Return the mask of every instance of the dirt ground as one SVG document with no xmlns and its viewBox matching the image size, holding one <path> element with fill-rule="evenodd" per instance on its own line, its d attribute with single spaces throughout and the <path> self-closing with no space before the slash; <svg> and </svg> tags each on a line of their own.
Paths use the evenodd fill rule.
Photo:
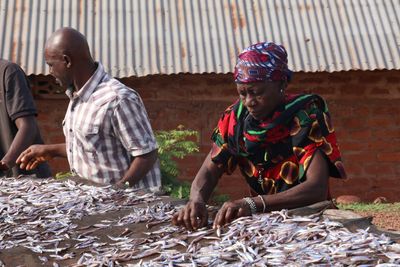
<svg viewBox="0 0 400 267">
<path fill-rule="evenodd" d="M 378 227 L 386 230 L 393 231 L 400 231 L 400 212 L 390 211 L 373 211 L 366 212 L 358 211 L 352 211 L 360 215 L 368 217 L 373 217 L 372 223 Z"/>
</svg>

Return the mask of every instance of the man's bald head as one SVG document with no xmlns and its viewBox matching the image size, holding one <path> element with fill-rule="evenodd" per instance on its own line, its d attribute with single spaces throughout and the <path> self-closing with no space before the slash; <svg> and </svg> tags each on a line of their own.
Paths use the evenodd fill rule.
<svg viewBox="0 0 400 267">
<path fill-rule="evenodd" d="M 73 59 L 86 60 L 92 60 L 90 53 L 89 47 L 86 39 L 84 35 L 83 35 L 78 31 L 72 28 L 61 28 L 53 33 L 48 39 L 45 46 L 45 50 L 53 54 L 58 55 L 67 55 Z"/>
<path fill-rule="evenodd" d="M 96 65 L 91 56 L 87 41 L 84 35 L 72 28 L 61 28 L 53 33 L 46 42 L 45 49 L 45 58 L 46 62 L 49 66 L 50 74 L 56 78 L 56 80 L 61 86 L 66 87 L 74 86 L 75 90 L 79 90 L 88 79 L 89 79 L 96 69 Z"/>
</svg>

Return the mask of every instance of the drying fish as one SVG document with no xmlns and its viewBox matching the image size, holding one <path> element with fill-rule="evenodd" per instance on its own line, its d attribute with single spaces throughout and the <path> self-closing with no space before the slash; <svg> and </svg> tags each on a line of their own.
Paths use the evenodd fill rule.
<svg viewBox="0 0 400 267">
<path fill-rule="evenodd" d="M 321 218 L 315 215 L 305 216 L 292 216 L 285 210 L 265 214 L 239 218 L 222 228 L 213 229 L 205 228 L 190 232 L 180 227 L 173 226 L 168 223 L 175 212 L 180 208 L 169 203 L 156 202 L 161 198 L 151 193 L 144 194 L 135 189 L 130 188 L 123 190 L 108 186 L 96 187 L 69 181 L 3 178 L 0 182 L 0 251 L 20 246 L 27 248 L 36 254 L 43 263 L 57 265 L 55 261 L 74 261 L 76 266 L 273 266 L 376 266 L 385 267 L 400 266 L 400 245 L 396 244 L 385 235 L 375 235 L 368 230 L 349 231 L 340 223 Z M 97 221 L 94 225 L 79 226 L 72 222 L 88 216 L 100 214 L 129 208 L 129 213 L 121 217 Z M 135 229 L 131 224 L 144 223 L 148 230 L 145 237 L 135 237 Z M 115 231 L 108 233 L 108 238 L 99 238 L 98 233 L 113 227 L 125 227 L 117 235 Z M 80 249 L 77 254 L 73 249 Z M 142 207 L 134 206 L 141 203 Z"/>
</svg>

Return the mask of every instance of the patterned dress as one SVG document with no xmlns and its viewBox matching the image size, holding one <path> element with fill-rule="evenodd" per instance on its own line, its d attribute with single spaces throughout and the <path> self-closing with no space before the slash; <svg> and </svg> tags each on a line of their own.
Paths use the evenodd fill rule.
<svg viewBox="0 0 400 267">
<path fill-rule="evenodd" d="M 250 187 L 252 195 L 261 194 L 273 194 L 287 190 L 306 180 L 306 172 L 313 156 L 318 149 L 323 153 L 329 163 L 329 176 L 340 178 L 346 178 L 346 174 L 342 163 L 339 149 L 337 145 L 335 133 L 325 101 L 319 95 L 285 95 L 285 104 L 279 107 L 270 118 L 259 122 L 251 116 L 240 100 L 228 107 L 220 119 L 212 137 L 213 142 L 212 157 L 213 162 L 223 167 L 226 173 L 231 174 L 238 165 L 240 169 Z"/>
</svg>

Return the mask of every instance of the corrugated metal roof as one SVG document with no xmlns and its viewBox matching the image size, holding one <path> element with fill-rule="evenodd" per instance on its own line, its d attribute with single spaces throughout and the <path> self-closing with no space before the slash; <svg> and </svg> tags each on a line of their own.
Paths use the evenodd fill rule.
<svg viewBox="0 0 400 267">
<path fill-rule="evenodd" d="M 0 0 L 0 57 L 17 62 L 30 74 L 49 73 L 43 58 L 43 47 L 46 39 L 54 31 L 63 26 L 74 27 L 86 35 L 95 58 L 102 61 L 106 68 L 116 77 L 141 76 L 151 74 L 196 73 L 227 73 L 232 71 L 238 51 L 253 43 L 266 40 L 283 44 L 288 50 L 290 67 L 295 71 L 304 71 L 308 72 L 325 71 L 329 72 L 356 69 L 367 70 L 400 68 L 400 0 L 142 0 Z"/>
</svg>

